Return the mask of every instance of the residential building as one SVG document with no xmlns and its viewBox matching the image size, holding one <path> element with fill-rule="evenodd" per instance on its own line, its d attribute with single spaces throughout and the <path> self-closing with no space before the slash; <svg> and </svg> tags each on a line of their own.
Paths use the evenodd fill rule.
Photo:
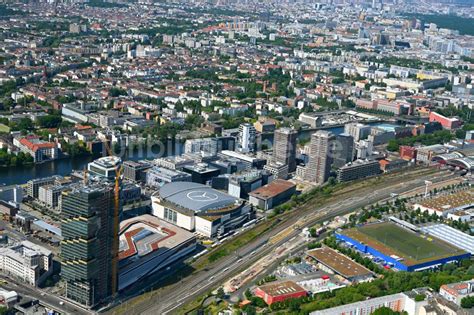
<svg viewBox="0 0 474 315">
<path fill-rule="evenodd" d="M 43 186 L 52 185 L 56 183 L 56 181 L 62 178 L 59 176 L 51 176 L 53 177 L 38 178 L 30 180 L 27 183 L 27 187 L 26 191 L 28 196 L 33 198 L 38 199 L 39 195 L 39 188 Z"/>
<path fill-rule="evenodd" d="M 251 152 L 255 152 L 257 143 L 256 140 L 257 140 L 256 131 L 255 127 L 251 124 L 249 123 L 244 123 L 239 126 L 238 145 L 238 150 L 245 153 Z"/>
<path fill-rule="evenodd" d="M 41 246 L 35 244 L 29 241 L 22 241 L 21 243 L 7 247 L 0 248 L 0 270 L 4 273 L 27 284 L 34 286 L 40 285 L 53 271 L 53 263 L 51 251 Z"/>
<path fill-rule="evenodd" d="M 297 136 L 298 134 L 296 130 L 288 128 L 281 128 L 276 130 L 274 134 L 273 155 L 273 161 L 284 165 L 288 165 L 288 172 L 290 173 L 296 171 L 296 156 Z"/>
<path fill-rule="evenodd" d="M 347 134 L 352 136 L 356 142 L 367 138 L 369 135 L 371 131 L 371 127 L 370 126 L 359 123 L 349 123 L 344 126 L 344 134 Z"/>
<path fill-rule="evenodd" d="M 430 122 L 439 122 L 443 127 L 445 129 L 451 130 L 460 128 L 462 126 L 462 122 L 460 119 L 452 117 L 446 117 L 442 115 L 435 112 L 430 112 L 429 119 Z"/>
<path fill-rule="evenodd" d="M 400 170 L 402 169 L 410 166 L 410 162 L 406 160 L 400 159 L 386 160 L 388 159 L 386 159 L 379 160 L 380 169 L 385 173 L 388 173 L 394 171 Z"/>
<path fill-rule="evenodd" d="M 274 175 L 275 180 L 276 179 L 284 179 L 286 180 L 288 178 L 289 168 L 287 164 L 284 164 L 276 162 L 277 163 L 271 163 L 264 165 L 263 169 Z"/>
<path fill-rule="evenodd" d="M 338 181 L 342 182 L 354 180 L 363 178 L 377 175 L 381 173 L 380 165 L 378 161 L 374 160 L 373 161 L 361 160 L 357 160 L 347 164 L 338 169 L 337 173 L 337 177 Z"/>
<path fill-rule="evenodd" d="M 199 153 L 203 152 L 212 155 L 216 155 L 218 151 L 218 138 L 204 138 L 200 139 L 190 139 L 186 140 L 184 148 L 184 152 L 187 153 Z"/>
<path fill-rule="evenodd" d="M 56 209 L 60 207 L 60 201 L 62 193 L 66 188 L 65 186 L 59 185 L 45 185 L 40 187 L 39 186 L 38 199 L 38 200 L 48 207 L 52 209 Z"/>
<path fill-rule="evenodd" d="M 385 144 L 389 142 L 390 140 L 395 139 L 395 131 L 391 131 L 382 129 L 380 128 L 374 127 L 372 128 L 371 129 L 369 137 L 368 135 L 368 140 L 372 142 L 374 146 Z"/>
<path fill-rule="evenodd" d="M 59 158 L 60 151 L 56 143 L 48 142 L 42 140 L 36 136 L 29 136 L 22 138 L 14 138 L 13 141 L 14 145 L 20 149 L 23 152 L 33 157 L 34 163 L 39 163 L 43 162 L 47 160 L 53 160 Z"/>
<path fill-rule="evenodd" d="M 387 307 L 396 312 L 400 312 L 400 313 L 404 311 L 405 303 L 406 296 L 402 293 L 395 294 L 366 300 L 359 302 L 353 303 L 318 311 L 311 312 L 310 315 L 335 315 L 358 314 L 371 314 L 378 309 L 383 307 Z M 415 314 L 409 314 L 412 315 L 417 315 Z"/>
<path fill-rule="evenodd" d="M 474 280 L 467 280 L 469 281 L 457 282 L 459 283 L 444 284 L 440 287 L 439 291 L 440 295 L 449 301 L 453 302 L 460 306 L 462 298 L 470 296 L 474 296 Z"/>
<path fill-rule="evenodd" d="M 259 119 L 256 123 L 255 121 L 254 126 L 257 131 L 261 133 L 273 133 L 275 130 L 276 125 L 275 121 L 268 119 Z"/>
<path fill-rule="evenodd" d="M 319 184 L 321 184 L 327 181 L 330 175 L 332 161 L 333 159 L 333 154 L 332 150 L 333 142 L 336 139 L 334 135 L 328 131 L 320 130 L 311 136 L 310 148 L 309 161 L 306 167 L 304 176 L 305 180 Z"/>
</svg>

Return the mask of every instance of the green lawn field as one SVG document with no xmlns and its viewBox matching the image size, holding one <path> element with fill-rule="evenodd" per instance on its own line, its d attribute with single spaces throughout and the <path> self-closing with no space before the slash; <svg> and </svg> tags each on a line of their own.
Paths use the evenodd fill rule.
<svg viewBox="0 0 474 315">
<path fill-rule="evenodd" d="M 6 133 L 10 132 L 10 128 L 9 127 L 5 125 L 0 123 L 0 132 Z"/>
<path fill-rule="evenodd" d="M 406 230 L 392 223 L 386 223 L 369 225 L 359 228 L 359 232 L 368 236 L 374 239 L 397 252 L 401 254 L 402 257 L 414 259 L 418 261 L 439 256 L 443 256 L 455 253 L 459 250 L 431 238 L 424 238 L 419 235 Z"/>
</svg>

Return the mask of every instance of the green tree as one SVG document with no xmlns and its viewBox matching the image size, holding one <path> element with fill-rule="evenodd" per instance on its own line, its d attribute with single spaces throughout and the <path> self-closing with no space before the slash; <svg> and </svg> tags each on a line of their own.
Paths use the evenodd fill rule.
<svg viewBox="0 0 474 315">
<path fill-rule="evenodd" d="M 461 307 L 464 308 L 473 308 L 474 306 L 474 296 L 468 296 L 461 299 Z"/>
<path fill-rule="evenodd" d="M 216 295 L 217 298 L 224 299 L 225 297 L 225 293 L 222 287 L 218 289 Z"/>
<path fill-rule="evenodd" d="M 379 308 L 372 313 L 372 315 L 399 315 L 402 313 L 394 311 L 388 307 L 382 307 L 380 308 Z"/>
<path fill-rule="evenodd" d="M 19 131 L 26 132 L 33 129 L 34 127 L 34 125 L 30 118 L 23 118 L 17 123 L 10 124 L 11 129 L 14 131 Z"/>
<path fill-rule="evenodd" d="M 114 87 L 110 89 L 109 90 L 109 96 L 114 97 L 122 96 L 126 96 L 127 95 L 127 91 L 126 90 Z"/>
<path fill-rule="evenodd" d="M 40 117 L 39 117 L 37 121 L 38 126 L 42 128 L 58 128 L 60 125 L 62 121 L 62 119 L 60 115 L 48 115 Z"/>
<path fill-rule="evenodd" d="M 417 294 L 415 297 L 415 301 L 418 302 L 424 301 L 426 297 L 426 295 L 424 294 Z"/>
</svg>

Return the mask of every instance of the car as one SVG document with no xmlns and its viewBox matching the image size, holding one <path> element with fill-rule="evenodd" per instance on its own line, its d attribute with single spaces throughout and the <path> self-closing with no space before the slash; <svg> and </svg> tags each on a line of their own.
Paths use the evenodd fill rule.
<svg viewBox="0 0 474 315">
<path fill-rule="evenodd" d="M 60 300 L 59 305 L 64 305 L 64 303 L 65 302 L 61 301 Z"/>
</svg>

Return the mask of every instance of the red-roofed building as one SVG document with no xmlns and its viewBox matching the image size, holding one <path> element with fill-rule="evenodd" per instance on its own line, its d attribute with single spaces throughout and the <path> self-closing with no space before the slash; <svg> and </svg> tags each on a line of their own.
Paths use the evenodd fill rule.
<svg viewBox="0 0 474 315">
<path fill-rule="evenodd" d="M 292 195 L 296 194 L 296 185 L 291 182 L 281 179 L 276 179 L 276 180 L 249 193 L 249 200 L 250 204 L 265 210 L 269 210 L 290 199 Z"/>
<path fill-rule="evenodd" d="M 399 149 L 400 158 L 406 160 L 410 161 L 411 160 L 415 160 L 417 155 L 417 151 L 416 148 L 409 146 L 400 146 Z"/>
<path fill-rule="evenodd" d="M 293 281 L 286 281 L 282 282 L 276 282 L 260 286 L 256 288 L 255 293 L 256 296 L 261 298 L 269 305 L 270 305 L 276 302 L 281 302 L 293 298 L 297 298 L 307 296 L 306 290 Z"/>
<path fill-rule="evenodd" d="M 14 138 L 13 142 L 15 146 L 19 148 L 21 152 L 23 152 L 32 156 L 35 163 L 39 163 L 48 160 L 53 160 L 58 158 L 60 152 L 58 147 L 56 143 L 48 142 L 42 140 L 38 137 L 33 135 L 22 138 Z"/>
<path fill-rule="evenodd" d="M 457 118 L 449 118 L 435 112 L 431 112 L 429 116 L 429 121 L 432 122 L 438 122 L 442 125 L 444 129 L 446 129 L 450 130 L 460 128 L 462 125 L 462 121 Z"/>
<path fill-rule="evenodd" d="M 474 280 L 470 280 L 468 281 L 449 284 L 445 284 L 441 286 L 439 292 L 441 296 L 450 301 L 460 305 L 462 298 L 469 296 L 474 296 Z"/>
</svg>

